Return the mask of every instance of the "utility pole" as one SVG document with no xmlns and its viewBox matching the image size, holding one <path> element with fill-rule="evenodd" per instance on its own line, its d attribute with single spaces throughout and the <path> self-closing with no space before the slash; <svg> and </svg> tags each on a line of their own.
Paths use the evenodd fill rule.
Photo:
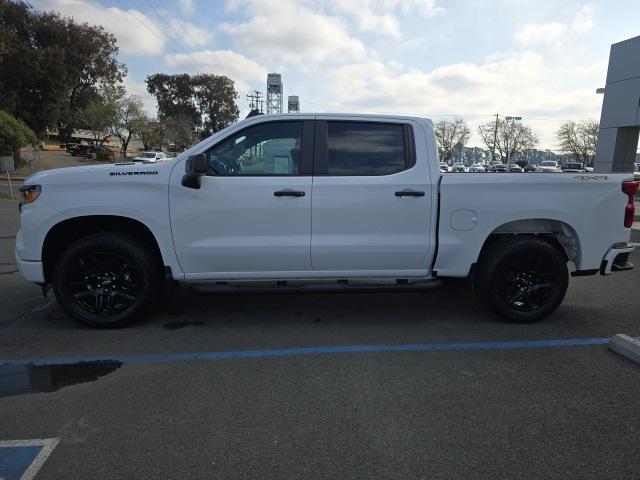
<svg viewBox="0 0 640 480">
<path fill-rule="evenodd" d="M 494 133 L 494 141 L 492 147 L 492 163 L 496 162 L 495 161 L 495 152 L 497 140 L 498 126 L 499 118 L 499 114 L 497 113 L 496 112 L 495 117 L 496 117 Z"/>
<path fill-rule="evenodd" d="M 262 109 L 263 101 L 261 100 L 262 94 L 260 91 L 255 90 L 247 95 L 247 100 L 249 101 L 251 110 L 258 109 L 260 113 L 262 113 Z"/>
</svg>

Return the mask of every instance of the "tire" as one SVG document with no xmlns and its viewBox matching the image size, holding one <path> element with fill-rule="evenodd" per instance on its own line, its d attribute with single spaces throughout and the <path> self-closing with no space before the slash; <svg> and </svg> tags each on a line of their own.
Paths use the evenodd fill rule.
<svg viewBox="0 0 640 480">
<path fill-rule="evenodd" d="M 151 252 L 148 246 L 134 237 L 118 233 L 102 232 L 80 238 L 64 250 L 57 260 L 53 273 L 53 287 L 57 300 L 67 313 L 83 324 L 96 328 L 112 328 L 121 327 L 133 322 L 151 310 L 156 303 L 162 286 L 162 265 L 157 255 Z"/>
<path fill-rule="evenodd" d="M 474 288 L 480 298 L 506 321 L 518 323 L 530 323 L 538 321 L 548 316 L 556 310 L 565 297 L 568 286 L 569 275 L 566 256 L 557 246 L 541 237 L 509 235 L 495 241 L 484 250 L 480 259 L 474 279 Z"/>
</svg>

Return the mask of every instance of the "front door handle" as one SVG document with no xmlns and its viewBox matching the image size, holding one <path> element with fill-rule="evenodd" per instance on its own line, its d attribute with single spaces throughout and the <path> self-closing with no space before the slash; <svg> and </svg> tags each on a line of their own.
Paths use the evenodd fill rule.
<svg viewBox="0 0 640 480">
<path fill-rule="evenodd" d="M 301 197 L 305 196 L 305 191 L 285 190 L 275 191 L 274 194 L 277 197 Z"/>
<path fill-rule="evenodd" d="M 411 197 L 421 197 L 425 195 L 425 191 L 409 190 L 403 190 L 395 192 L 395 196 L 400 197 L 406 197 L 404 196 Z"/>
</svg>

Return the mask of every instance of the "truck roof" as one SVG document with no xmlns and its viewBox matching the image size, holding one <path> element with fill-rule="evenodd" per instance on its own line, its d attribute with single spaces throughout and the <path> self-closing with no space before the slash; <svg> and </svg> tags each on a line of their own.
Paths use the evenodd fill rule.
<svg viewBox="0 0 640 480">
<path fill-rule="evenodd" d="M 420 120 L 422 121 L 426 120 L 432 122 L 431 118 L 425 117 L 389 114 L 387 114 L 355 113 L 357 112 L 349 113 L 313 112 L 306 112 L 302 113 L 298 112 L 294 112 L 290 113 L 264 114 L 250 118 L 254 119 L 258 118 L 263 119 L 289 117 L 331 117 L 333 118 L 338 117 L 351 118 L 356 117 L 361 118 L 382 119 L 386 118 L 391 119 Z"/>
</svg>

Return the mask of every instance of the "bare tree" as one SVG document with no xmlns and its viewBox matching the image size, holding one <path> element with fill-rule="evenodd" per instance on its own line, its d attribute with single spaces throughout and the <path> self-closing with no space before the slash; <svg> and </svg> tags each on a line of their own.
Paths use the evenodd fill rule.
<svg viewBox="0 0 640 480">
<path fill-rule="evenodd" d="M 457 118 L 453 120 L 444 120 L 440 121 L 435 124 L 435 133 L 439 149 L 440 158 L 442 162 L 449 163 L 455 150 L 462 149 L 468 141 L 472 132 L 463 118 Z"/>
<path fill-rule="evenodd" d="M 584 120 L 579 122 L 569 121 L 563 122 L 555 134 L 559 142 L 561 150 L 565 153 L 573 155 L 577 161 L 583 162 L 586 166 L 592 165 L 596 154 L 598 133 L 599 126 L 598 122 L 591 120 Z"/>
<path fill-rule="evenodd" d="M 131 139 L 135 134 L 140 134 L 146 120 L 144 112 L 142 99 L 138 96 L 134 95 L 127 95 L 123 86 L 108 86 L 101 92 L 105 103 L 110 106 L 113 112 L 109 126 L 109 130 L 111 134 L 119 139 L 121 143 L 121 155 L 126 158 L 126 152 Z"/>
<path fill-rule="evenodd" d="M 479 126 L 479 133 L 483 141 L 489 150 L 497 152 L 500 156 L 502 162 L 510 161 L 516 155 L 530 149 L 534 148 L 538 144 L 538 139 L 529 126 L 504 119 L 496 119 L 498 120 L 488 122 Z"/>
</svg>

